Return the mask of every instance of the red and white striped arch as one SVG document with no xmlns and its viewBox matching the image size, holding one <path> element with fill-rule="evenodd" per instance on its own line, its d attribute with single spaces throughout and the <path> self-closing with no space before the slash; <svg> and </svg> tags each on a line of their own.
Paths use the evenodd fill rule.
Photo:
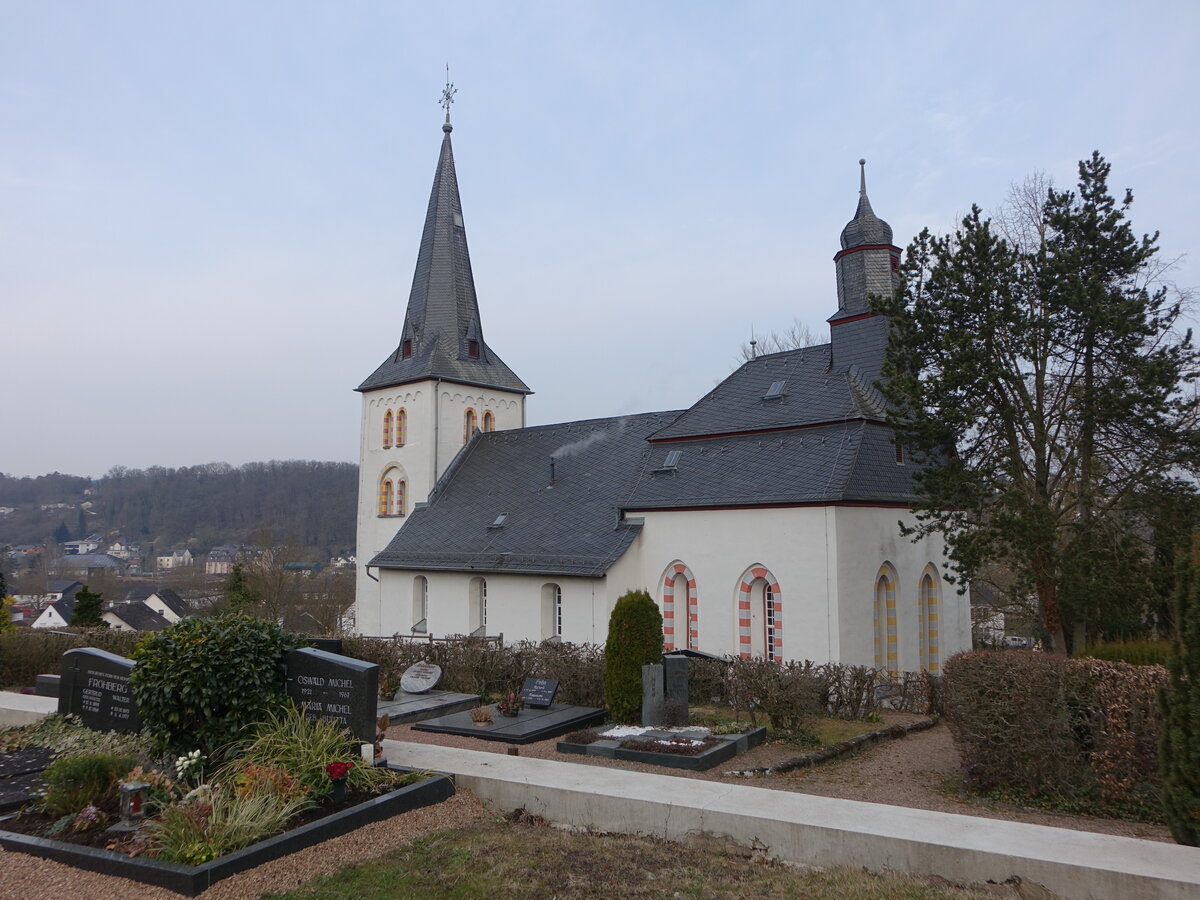
<svg viewBox="0 0 1200 900">
<path fill-rule="evenodd" d="M 769 621 L 771 626 L 766 637 L 774 643 L 773 659 L 780 662 L 783 657 L 783 629 L 782 594 L 778 582 L 768 569 L 760 565 L 754 565 L 747 569 L 740 581 L 738 591 L 738 635 L 739 655 L 743 658 L 750 658 L 752 654 L 751 615 L 751 606 L 753 602 L 761 602 L 761 598 L 752 597 L 752 586 L 759 580 L 765 581 L 771 590 L 771 610 L 763 610 L 764 628 Z"/>
<path fill-rule="evenodd" d="M 678 611 L 681 615 L 686 632 L 686 648 L 691 649 L 698 649 L 698 609 L 696 579 L 690 569 L 678 559 L 667 567 L 662 580 L 664 650 L 676 650 L 677 615 L 676 602 L 680 601 L 681 607 Z M 676 579 L 681 575 L 685 577 L 687 586 L 686 597 L 677 598 L 675 589 Z"/>
</svg>

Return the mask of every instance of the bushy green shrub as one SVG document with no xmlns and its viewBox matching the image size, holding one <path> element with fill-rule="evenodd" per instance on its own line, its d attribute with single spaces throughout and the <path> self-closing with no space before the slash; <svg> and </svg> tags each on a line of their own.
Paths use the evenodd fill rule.
<svg viewBox="0 0 1200 900">
<path fill-rule="evenodd" d="M 245 736 L 245 728 L 285 702 L 285 653 L 304 642 L 273 623 L 239 614 L 229 614 L 211 618 L 184 619 L 145 640 L 134 653 L 135 665 L 131 678 L 142 724 L 170 750 L 181 752 L 197 749 L 210 758 L 219 756 L 224 745 Z"/>
<path fill-rule="evenodd" d="M 663 628 L 661 612 L 647 591 L 629 591 L 618 599 L 611 614 L 605 650 L 604 680 L 605 700 L 611 718 L 619 723 L 635 724 L 640 721 L 642 697 L 642 665 L 660 663 L 663 651 Z"/>
<path fill-rule="evenodd" d="M 978 789 L 1062 807 L 1150 820 L 1160 819 L 1161 780 L 1156 756 L 1163 725 L 1156 701 L 1157 690 L 1166 680 L 1166 669 L 1154 666 L 1139 666 L 1088 659 L 1064 659 L 1037 653 L 975 651 L 954 656 L 945 665 L 943 684 L 946 717 L 961 757 L 965 782 Z"/>
<path fill-rule="evenodd" d="M 1129 641 L 1100 642 L 1090 647 L 1084 655 L 1089 658 L 1140 665 L 1166 665 L 1171 649 L 1171 642 L 1163 641 L 1139 640 Z"/>
<path fill-rule="evenodd" d="M 1180 561 L 1175 597 L 1176 635 L 1168 664 L 1169 682 L 1160 692 L 1159 701 L 1164 714 L 1164 732 L 1161 746 L 1164 814 L 1173 836 L 1182 845 L 1200 846 L 1200 538 L 1195 542 L 1191 556 Z"/>
<path fill-rule="evenodd" d="M 109 812 L 115 811 L 118 780 L 136 765 L 134 757 L 108 753 L 86 753 L 56 759 L 45 769 L 46 794 L 42 802 L 48 813 L 57 816 L 74 815 L 87 806 L 94 806 Z"/>
</svg>

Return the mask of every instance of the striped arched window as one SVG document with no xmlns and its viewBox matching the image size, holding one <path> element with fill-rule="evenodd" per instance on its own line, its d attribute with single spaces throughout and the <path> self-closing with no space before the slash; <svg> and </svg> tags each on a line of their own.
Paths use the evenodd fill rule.
<svg viewBox="0 0 1200 900">
<path fill-rule="evenodd" d="M 483 426 L 482 431 L 486 433 L 494 432 L 495 428 L 495 418 L 493 413 L 489 410 L 484 412 L 483 421 Z"/>
<path fill-rule="evenodd" d="M 387 449 L 392 446 L 393 434 L 393 412 L 389 409 L 386 413 L 384 418 L 383 435 L 383 448 Z"/>
<path fill-rule="evenodd" d="M 891 565 L 886 563 L 881 568 L 876 580 L 873 612 L 874 652 L 875 667 L 894 675 L 899 673 L 897 645 L 896 574 Z"/>
<path fill-rule="evenodd" d="M 472 433 L 477 429 L 477 416 L 474 408 L 468 408 L 465 413 L 464 418 L 463 443 L 465 444 L 470 440 Z"/>
<path fill-rule="evenodd" d="M 919 601 L 921 665 L 923 671 L 938 673 L 940 664 L 938 611 L 940 590 L 938 572 L 931 563 L 926 569 L 921 579 L 918 593 Z"/>
<path fill-rule="evenodd" d="M 405 408 L 401 408 L 396 412 L 394 445 L 398 447 L 404 446 L 407 441 L 407 417 Z"/>
</svg>

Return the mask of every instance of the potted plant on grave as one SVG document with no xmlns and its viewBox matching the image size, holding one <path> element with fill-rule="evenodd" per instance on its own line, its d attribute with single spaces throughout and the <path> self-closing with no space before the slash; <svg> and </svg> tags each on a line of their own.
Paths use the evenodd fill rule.
<svg viewBox="0 0 1200 900">
<path fill-rule="evenodd" d="M 515 692 L 510 690 L 505 697 L 496 706 L 503 716 L 510 717 L 516 717 L 524 705 L 523 700 L 520 695 Z"/>
</svg>

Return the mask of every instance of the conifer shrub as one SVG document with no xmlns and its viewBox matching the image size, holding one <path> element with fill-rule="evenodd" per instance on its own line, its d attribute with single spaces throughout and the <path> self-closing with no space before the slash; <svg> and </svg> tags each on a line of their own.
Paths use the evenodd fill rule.
<svg viewBox="0 0 1200 900">
<path fill-rule="evenodd" d="M 1171 656 L 1167 664 L 1169 683 L 1160 691 L 1159 700 L 1165 718 L 1160 756 L 1162 766 L 1164 815 L 1173 836 L 1181 844 L 1200 847 L 1200 537 L 1198 537 L 1189 558 L 1181 559 L 1175 595 L 1176 632 Z"/>
<path fill-rule="evenodd" d="M 303 640 L 268 621 L 240 614 L 226 614 L 215 618 L 186 618 L 147 638 L 134 653 L 135 664 L 131 678 L 142 724 L 166 747 L 175 752 L 188 752 L 197 749 L 210 758 L 231 742 L 244 736 L 246 728 L 285 703 L 285 653 L 304 644 Z"/>
<path fill-rule="evenodd" d="M 645 590 L 627 592 L 618 599 L 611 615 L 605 650 L 604 679 L 605 700 L 611 718 L 619 723 L 636 724 L 640 721 L 642 694 L 642 666 L 659 662 L 663 652 L 663 626 L 661 613 L 654 601 Z"/>
</svg>

